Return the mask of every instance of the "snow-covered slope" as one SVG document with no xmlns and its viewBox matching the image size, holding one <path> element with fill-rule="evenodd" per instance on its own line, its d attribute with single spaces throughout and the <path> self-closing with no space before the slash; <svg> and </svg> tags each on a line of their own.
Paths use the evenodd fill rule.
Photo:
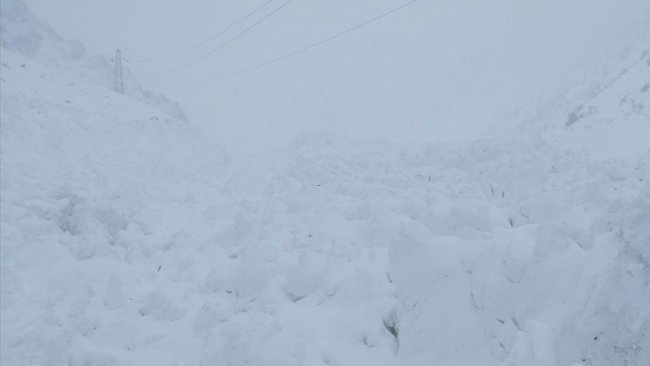
<svg viewBox="0 0 650 366">
<path fill-rule="evenodd" d="M 209 191 L 204 186 L 217 181 L 223 160 L 192 126 L 136 99 L 113 92 L 95 79 L 94 69 L 87 65 L 93 58 L 80 55 L 79 62 L 57 53 L 43 54 L 55 50 L 64 51 L 70 43 L 63 41 L 41 24 L 25 16 L 25 10 L 19 2 L 2 1 L 1 128 L 1 255 L 2 281 L 0 298 L 2 311 L 1 360 L 2 365 L 82 365 L 104 363 L 123 348 L 105 352 L 110 339 L 123 340 L 130 335 L 112 322 L 119 321 L 126 327 L 140 327 L 134 317 L 124 316 L 117 308 L 142 305 L 142 298 L 156 293 L 150 281 L 141 282 L 138 273 L 154 273 L 159 263 L 146 265 L 157 252 L 165 250 L 170 237 L 193 222 L 201 222 L 200 215 L 192 211 L 193 202 L 202 200 L 196 193 Z M 91 339 L 97 329 L 102 334 L 100 342 Z M 121 282 L 130 285 L 121 290 Z M 35 47 L 27 50 L 18 46 Z"/>
<path fill-rule="evenodd" d="M 648 148 L 647 138 L 636 138 L 642 136 L 650 137 L 650 54 L 648 31 L 646 27 L 646 37 L 640 39 L 637 45 L 625 53 L 620 62 L 609 64 L 601 70 L 601 82 L 591 86 L 578 105 L 569 113 L 563 130 L 557 137 L 564 146 L 575 148 L 575 141 L 595 158 L 616 158 L 623 159 L 636 156 Z"/>
<path fill-rule="evenodd" d="M 562 82 L 549 83 L 544 94 L 548 96 L 537 98 L 544 102 L 535 101 L 519 106 L 520 112 L 517 118 L 528 122 L 518 129 L 517 133 L 527 135 L 543 135 L 545 140 L 552 141 L 558 147 L 586 154 L 595 159 L 602 160 L 612 159 L 625 160 L 634 159 L 647 150 L 648 144 L 642 136 L 650 136 L 650 115 L 648 111 L 650 100 L 650 31 L 650 13 L 644 21 L 632 27 L 619 41 L 616 47 L 603 49 L 582 67 L 565 76 Z"/>
<path fill-rule="evenodd" d="M 192 127 L 135 98 L 113 92 L 88 74 L 87 55 L 81 64 L 62 53 L 47 56 L 15 47 L 26 44 L 7 26 L 28 12 L 19 2 L 5 1 L 2 7 L 0 240 L 0 364 L 9 365 L 123 366 L 128 365 L 335 366 L 646 365 L 650 362 L 650 149 L 646 143 L 649 63 L 643 45 L 609 66 L 622 77 L 601 85 L 598 95 L 565 103 L 585 105 L 567 127 L 565 118 L 535 121 L 546 133 L 529 124 L 500 138 L 455 147 L 394 145 L 386 142 L 361 142 L 330 134 L 305 135 L 279 154 L 226 160 Z M 611 154 L 597 154 L 591 143 L 590 130 L 629 142 L 630 149 L 612 146 Z M 39 49 L 65 50 L 68 44 L 33 19 L 27 22 L 41 36 Z M 582 110 L 597 110 L 596 114 L 579 116 Z M 7 9 L 20 9 L 18 17 Z"/>
<path fill-rule="evenodd" d="M 0 5 L 0 44 L 4 50 L 10 50 L 38 60 L 43 63 L 62 69 L 69 73 L 76 73 L 78 78 L 103 86 L 112 86 L 114 81 L 114 69 L 113 60 L 102 56 L 95 56 L 87 54 L 84 45 L 77 41 L 66 40 L 59 35 L 46 24 L 34 16 L 22 0 L 5 0 Z M 124 76 L 125 93 L 142 101 L 178 119 L 186 120 L 185 112 L 177 103 L 167 99 L 164 95 L 145 90 L 135 77 L 126 68 Z"/>
</svg>

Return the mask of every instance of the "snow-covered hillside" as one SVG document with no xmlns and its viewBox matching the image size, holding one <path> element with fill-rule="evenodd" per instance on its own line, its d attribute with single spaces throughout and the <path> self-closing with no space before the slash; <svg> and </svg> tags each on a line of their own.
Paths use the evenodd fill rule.
<svg viewBox="0 0 650 366">
<path fill-rule="evenodd" d="M 633 38 L 636 42 L 623 51 L 618 62 L 611 62 L 600 69 L 600 78 L 592 78 L 587 88 L 582 88 L 582 95 L 575 99 L 579 102 L 567 116 L 564 126 L 556 136 L 560 145 L 575 148 L 576 143 L 589 152 L 592 157 L 600 159 L 614 158 L 621 159 L 634 158 L 648 149 L 648 138 L 637 138 L 650 135 L 650 63 L 650 22 L 641 27 L 641 34 Z"/>
<path fill-rule="evenodd" d="M 420 146 L 355 140 L 333 134 L 306 134 L 279 153 L 253 157 L 226 156 L 191 125 L 137 93 L 123 95 L 110 90 L 110 63 L 104 58 L 66 51 L 84 47 L 61 39 L 46 25 L 31 17 L 21 1 L 2 1 L 0 241 L 0 365 L 124 366 L 128 365 L 333 366 L 492 366 L 609 366 L 650 364 L 650 149 L 650 55 L 642 42 L 611 63 L 595 89 L 589 85 L 563 102 L 570 116 L 563 109 L 495 138 L 458 146 Z"/>
<path fill-rule="evenodd" d="M 129 262 L 153 249 L 145 244 L 146 238 L 173 230 L 181 221 L 173 215 L 193 222 L 190 212 L 174 208 L 193 200 L 194 187 L 208 184 L 209 180 L 197 181 L 195 176 L 210 177 L 210 171 L 219 169 L 212 149 L 201 144 L 200 135 L 186 124 L 142 103 L 76 78 L 59 70 L 2 49 L 1 155 L 2 173 L 2 294 L 2 364 L 25 365 L 39 364 L 46 365 L 67 364 L 77 333 L 91 330 L 100 315 L 89 300 L 103 295 L 102 282 L 114 274 L 122 275 L 119 264 Z"/>
<path fill-rule="evenodd" d="M 78 41 L 71 41 L 64 39 L 46 24 L 34 16 L 22 0 L 7 0 L 0 3 L 0 45 L 6 50 L 13 51 L 38 60 L 43 63 L 77 74 L 77 78 L 104 86 L 112 86 L 114 79 L 112 59 L 100 56 L 88 55 L 83 44 Z M 176 103 L 171 101 L 161 94 L 145 90 L 132 74 L 127 69 L 124 76 L 125 93 L 159 109 L 178 119 L 186 120 L 185 111 Z"/>
</svg>

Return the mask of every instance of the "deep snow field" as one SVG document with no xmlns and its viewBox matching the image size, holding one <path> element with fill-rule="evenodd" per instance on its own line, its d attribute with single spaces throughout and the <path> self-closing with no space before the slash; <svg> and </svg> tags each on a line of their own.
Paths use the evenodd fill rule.
<svg viewBox="0 0 650 366">
<path fill-rule="evenodd" d="M 2 0 L 0 247 L 0 365 L 5 366 L 222 366 L 552 366 L 650 366 L 650 28 L 640 25 L 588 83 L 569 86 L 549 105 L 540 106 L 515 129 L 504 131 L 501 137 L 454 145 L 408 145 L 379 141 L 361 141 L 330 133 L 305 134 L 280 152 L 258 156 L 234 155 L 215 145 L 186 119 L 181 108 L 161 95 L 145 91 L 130 74 L 125 95 L 113 92 L 111 59 L 86 54 L 81 44 L 64 40 L 30 13 L 21 0 Z"/>
</svg>

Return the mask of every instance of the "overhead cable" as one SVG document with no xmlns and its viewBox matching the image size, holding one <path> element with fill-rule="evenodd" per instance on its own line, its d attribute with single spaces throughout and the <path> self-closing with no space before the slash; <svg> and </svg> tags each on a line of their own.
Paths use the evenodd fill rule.
<svg viewBox="0 0 650 366">
<path fill-rule="evenodd" d="M 294 0 L 286 0 L 272 11 L 254 23 L 244 29 L 216 47 L 196 58 L 190 61 L 173 68 L 165 71 L 153 77 L 160 77 L 165 76 L 178 71 L 182 70 L 199 62 L 203 60 L 217 52 L 225 47 L 234 41 L 240 38 L 250 31 L 258 26 L 270 18 L 292 2 Z"/>
<path fill-rule="evenodd" d="M 172 53 L 166 56 L 159 58 L 155 59 L 133 60 L 132 61 L 138 63 L 153 63 L 162 62 L 166 61 L 175 57 L 195 50 L 200 47 L 217 38 L 248 19 L 266 7 L 275 0 L 267 0 L 261 4 L 257 7 L 238 19 L 234 22 L 227 26 L 210 36 L 196 43 L 189 47 Z"/>
<path fill-rule="evenodd" d="M 270 65 L 309 51 L 329 42 L 341 37 L 388 16 L 416 3 L 421 0 L 412 0 L 399 6 L 391 9 L 381 14 L 366 20 L 356 25 L 339 32 L 315 42 L 272 59 L 247 67 L 231 73 L 216 77 L 188 82 L 183 82 L 190 84 L 226 79 L 232 77 L 244 74 Z"/>
</svg>

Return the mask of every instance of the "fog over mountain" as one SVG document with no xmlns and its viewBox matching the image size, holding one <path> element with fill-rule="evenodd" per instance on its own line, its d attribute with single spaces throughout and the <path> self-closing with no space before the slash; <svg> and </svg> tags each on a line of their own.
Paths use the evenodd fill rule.
<svg viewBox="0 0 650 366">
<path fill-rule="evenodd" d="M 255 71 L 222 80 L 209 80 L 274 58 L 361 23 L 402 4 L 394 0 L 330 1 L 293 1 L 236 40 L 197 63 L 181 70 L 169 71 L 206 54 L 282 5 L 284 1 L 271 2 L 245 21 L 191 51 L 184 51 L 216 34 L 259 7 L 265 0 L 248 0 L 233 2 L 198 0 L 190 2 L 117 0 L 108 2 L 28 0 L 35 11 L 68 38 L 79 39 L 95 54 L 111 54 L 119 47 L 130 62 L 127 66 L 151 89 L 159 90 L 179 100 L 195 123 L 233 149 L 248 151 L 282 148 L 300 132 L 333 131 L 361 138 L 385 138 L 402 142 L 467 141 L 493 134 L 495 130 L 520 123 L 511 113 L 560 96 L 556 92 L 567 85 L 584 84 L 584 72 L 616 58 L 621 42 L 635 25 L 646 23 L 650 5 L 644 0 L 580 0 L 569 2 L 559 0 L 523 2 L 511 0 L 419 1 L 398 12 L 311 51 Z"/>
</svg>

